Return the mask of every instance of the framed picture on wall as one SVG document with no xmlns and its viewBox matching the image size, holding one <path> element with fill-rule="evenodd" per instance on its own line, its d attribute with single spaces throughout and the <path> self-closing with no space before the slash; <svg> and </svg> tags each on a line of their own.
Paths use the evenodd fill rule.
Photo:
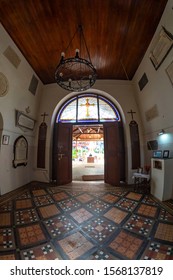
<svg viewBox="0 0 173 280">
<path fill-rule="evenodd" d="M 2 142 L 3 145 L 8 145 L 9 144 L 10 136 L 8 135 L 3 135 Z"/>
<path fill-rule="evenodd" d="M 169 156 L 169 150 L 164 150 L 163 153 L 163 158 L 168 158 Z"/>
<path fill-rule="evenodd" d="M 163 27 L 162 28 L 155 40 L 154 44 L 149 56 L 152 63 L 155 69 L 157 70 L 164 60 L 171 49 L 173 45 L 173 35 L 169 32 Z"/>
<path fill-rule="evenodd" d="M 173 60 L 166 69 L 166 74 L 167 72 L 168 77 L 172 84 L 173 86 Z"/>
</svg>

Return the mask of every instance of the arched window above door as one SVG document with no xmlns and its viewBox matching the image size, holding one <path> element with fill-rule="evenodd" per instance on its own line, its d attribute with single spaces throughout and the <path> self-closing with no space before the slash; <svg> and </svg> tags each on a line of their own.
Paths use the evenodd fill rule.
<svg viewBox="0 0 173 280">
<path fill-rule="evenodd" d="M 57 116 L 56 122 L 67 123 L 73 123 L 94 122 L 100 123 L 105 122 L 111 122 L 120 121 L 120 115 L 117 109 L 113 103 L 111 101 L 104 97 L 100 95 L 94 94 L 82 94 L 74 97 L 64 103 L 59 112 Z"/>
</svg>

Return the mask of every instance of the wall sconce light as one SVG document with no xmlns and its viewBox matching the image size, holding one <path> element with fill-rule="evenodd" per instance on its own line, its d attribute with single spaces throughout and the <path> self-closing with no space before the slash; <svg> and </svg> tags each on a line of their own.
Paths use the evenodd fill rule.
<svg viewBox="0 0 173 280">
<path fill-rule="evenodd" d="M 156 135 L 160 136 L 164 134 L 165 134 L 165 130 L 163 129 Z"/>
</svg>

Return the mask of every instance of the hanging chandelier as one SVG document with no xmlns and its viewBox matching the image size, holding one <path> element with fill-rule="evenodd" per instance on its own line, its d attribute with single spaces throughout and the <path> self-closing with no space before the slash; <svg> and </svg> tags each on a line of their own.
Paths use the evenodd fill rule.
<svg viewBox="0 0 173 280">
<path fill-rule="evenodd" d="M 95 83 L 97 74 L 96 75 L 96 70 L 91 61 L 89 52 L 87 47 L 85 38 L 83 32 L 82 26 L 80 25 L 79 25 L 70 42 L 66 49 L 66 53 L 77 33 L 79 32 L 80 40 L 80 50 L 76 49 L 75 57 L 65 58 L 65 54 L 63 51 L 61 54 L 61 58 L 55 72 L 55 79 L 58 85 L 63 88 L 70 91 L 83 91 L 92 87 Z M 80 56 L 82 45 L 82 39 L 84 44 L 89 60 L 87 60 L 81 57 Z"/>
</svg>

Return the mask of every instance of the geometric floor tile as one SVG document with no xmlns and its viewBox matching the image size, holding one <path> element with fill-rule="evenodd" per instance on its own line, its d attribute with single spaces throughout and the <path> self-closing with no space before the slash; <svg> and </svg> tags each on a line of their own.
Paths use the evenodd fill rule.
<svg viewBox="0 0 173 280">
<path fill-rule="evenodd" d="M 94 248 L 94 245 L 89 241 L 79 232 L 78 232 L 73 233 L 73 234 L 58 241 L 57 242 L 57 243 L 61 248 L 68 258 L 72 260 L 77 259 L 81 259 L 79 258 L 91 249 Z"/>
<path fill-rule="evenodd" d="M 167 222 L 172 222 L 173 224 L 173 215 L 172 215 L 167 211 L 165 209 L 161 209 L 159 216 L 159 220 L 161 220 Z"/>
<path fill-rule="evenodd" d="M 173 260 L 173 246 L 168 245 L 159 243 L 152 241 L 146 249 L 141 259 L 148 260 Z"/>
<path fill-rule="evenodd" d="M 129 199 L 123 198 L 122 198 L 115 204 L 118 208 L 119 207 L 122 209 L 129 211 L 133 211 L 135 209 L 138 204 L 137 202 Z"/>
<path fill-rule="evenodd" d="M 20 200 L 16 200 L 15 203 L 15 207 L 17 210 L 27 208 L 32 208 L 33 207 L 32 202 L 32 200 L 30 199 L 22 199 Z"/>
<path fill-rule="evenodd" d="M 0 251 L 6 250 L 4 251 L 13 250 L 15 249 L 15 247 L 14 234 L 13 229 L 9 228 L 1 228 L 0 231 Z"/>
<path fill-rule="evenodd" d="M 137 215 L 132 215 L 128 221 L 127 221 L 123 227 L 126 229 L 138 234 L 140 234 L 144 236 L 148 236 L 150 232 L 151 231 L 154 224 L 154 220 L 152 220 L 148 218 Z"/>
<path fill-rule="evenodd" d="M 159 239 L 171 242 L 173 242 L 173 224 L 171 224 L 159 223 L 157 227 L 156 232 L 154 237 Z"/>
<path fill-rule="evenodd" d="M 47 194 L 45 190 L 43 189 L 39 189 L 37 190 L 32 190 L 32 192 L 33 196 L 37 196 L 46 195 Z"/>
<path fill-rule="evenodd" d="M 87 256 L 87 260 L 113 260 L 118 259 L 110 253 L 105 251 L 101 249 L 97 251 L 92 254 L 88 257 Z"/>
<path fill-rule="evenodd" d="M 31 259 L 36 260 L 59 260 L 63 259 L 100 260 L 145 259 L 165 260 L 163 259 L 173 260 L 173 211 L 169 210 L 169 206 L 157 201 L 154 197 L 149 194 L 133 192 L 131 186 L 113 187 L 102 183 L 86 182 L 76 182 L 63 186 L 57 186 L 53 183 L 47 183 L 33 182 L 27 185 L 23 190 L 15 191 L 14 193 L 0 196 L 0 259 L 9 260 Z"/>
<path fill-rule="evenodd" d="M 156 205 L 157 207 L 158 203 L 157 203 L 148 195 L 147 195 L 143 197 L 145 198 L 142 199 L 142 202 L 148 204 L 152 205 Z"/>
<path fill-rule="evenodd" d="M 117 196 L 109 193 L 104 195 L 100 198 L 106 202 L 110 203 L 114 203 L 120 198 Z"/>
<path fill-rule="evenodd" d="M 65 192 L 60 192 L 55 194 L 54 193 L 53 197 L 56 202 L 69 198 L 69 195 Z"/>
<path fill-rule="evenodd" d="M 50 194 L 57 193 L 57 192 L 61 192 L 59 187 L 58 186 L 54 186 L 52 187 L 48 187 L 47 190 Z"/>
<path fill-rule="evenodd" d="M 12 211 L 12 207 L 13 207 L 12 201 L 10 201 L 1 205 L 0 206 L 0 211 Z"/>
<path fill-rule="evenodd" d="M 70 219 L 63 215 L 62 215 L 55 217 L 44 221 L 45 226 L 51 237 L 52 238 L 62 237 L 62 235 L 64 235 L 71 231 L 72 229 L 73 231 L 76 227 L 75 225 Z"/>
<path fill-rule="evenodd" d="M 127 258 L 132 260 L 136 258 L 138 254 L 140 249 L 143 242 L 143 240 L 139 238 L 134 236 L 130 233 L 129 233 L 122 230 L 120 232 L 108 246 L 116 253 L 120 254 L 122 257 Z"/>
<path fill-rule="evenodd" d="M 83 231 L 88 234 L 89 237 L 96 241 L 100 243 L 102 243 L 113 235 L 116 229 L 115 225 L 103 218 L 96 218 L 90 221 L 84 226 L 82 228 Z"/>
<path fill-rule="evenodd" d="M 70 214 L 73 218 L 74 219 L 80 224 L 89 219 L 93 217 L 93 216 L 94 215 L 89 212 L 84 208 L 79 208 L 79 209 L 75 211 L 70 213 Z"/>
<path fill-rule="evenodd" d="M 86 193 L 85 193 L 83 194 L 82 194 L 76 197 L 76 199 L 82 203 L 86 203 L 92 200 L 93 200 L 93 196 L 90 195 Z"/>
<path fill-rule="evenodd" d="M 42 196 L 35 196 L 34 198 L 34 202 L 36 206 L 41 206 L 49 204 L 54 202 L 50 195 L 44 195 Z"/>
<path fill-rule="evenodd" d="M 5 213 L 0 213 L 0 227 L 7 226 L 11 226 L 12 221 L 11 220 L 11 212 L 3 212 Z"/>
<path fill-rule="evenodd" d="M 16 260 L 17 259 L 14 253 L 8 253 L 10 254 L 6 253 L 4 254 L 0 254 L 0 260 Z"/>
<path fill-rule="evenodd" d="M 152 206 L 148 205 L 142 203 L 138 209 L 137 212 L 138 214 L 150 217 L 154 217 L 153 218 L 156 216 L 157 210 L 158 208 L 156 206 Z"/>
<path fill-rule="evenodd" d="M 34 222 L 39 220 L 37 213 L 35 209 L 27 209 L 23 210 L 17 211 L 14 213 L 15 219 L 15 225 L 20 225 Z"/>
<path fill-rule="evenodd" d="M 92 202 L 85 205 L 87 206 L 87 207 L 96 213 L 99 214 L 106 210 L 109 206 L 110 208 L 110 204 L 108 204 L 104 202 L 103 202 L 100 200 L 97 199 Z"/>
<path fill-rule="evenodd" d="M 54 247 L 51 243 L 46 243 L 44 244 L 36 247 L 32 247 L 32 249 L 23 250 L 20 252 L 21 258 L 21 259 L 26 260 L 51 260 L 60 259 L 60 256 L 56 251 Z"/>
<path fill-rule="evenodd" d="M 42 229 L 38 223 L 32 225 L 24 226 L 16 228 L 16 232 L 17 231 L 20 244 L 20 246 L 28 246 L 40 243 L 41 242 L 46 241 L 46 237 Z"/>
<path fill-rule="evenodd" d="M 31 198 L 31 195 L 29 191 L 25 192 L 22 194 L 18 196 L 17 195 L 17 199 L 22 199 Z"/>
<path fill-rule="evenodd" d="M 51 217 L 56 215 L 60 213 L 60 209 L 59 211 L 55 204 L 51 204 L 47 206 L 43 206 L 39 208 L 38 207 L 39 212 L 43 219 Z"/>
<path fill-rule="evenodd" d="M 129 193 L 124 197 L 134 200 L 139 201 L 143 195 L 138 193 L 131 192 Z"/>
<path fill-rule="evenodd" d="M 80 203 L 73 198 L 69 198 L 71 199 L 67 199 L 60 202 L 58 202 L 58 206 L 64 211 L 65 211 L 65 212 L 74 210 L 80 206 L 81 206 L 81 203 Z"/>
<path fill-rule="evenodd" d="M 117 224 L 119 224 L 125 219 L 128 214 L 128 213 L 115 207 L 113 207 L 104 214 L 104 217 L 109 218 L 107 219 L 111 220 Z"/>
</svg>

